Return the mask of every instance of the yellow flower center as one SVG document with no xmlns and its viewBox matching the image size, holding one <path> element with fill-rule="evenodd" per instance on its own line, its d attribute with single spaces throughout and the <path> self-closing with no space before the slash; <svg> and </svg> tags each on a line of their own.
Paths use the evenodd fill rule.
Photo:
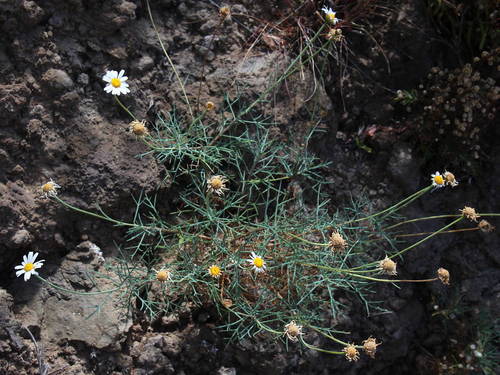
<svg viewBox="0 0 500 375">
<path fill-rule="evenodd" d="M 24 271 L 28 272 L 34 269 L 35 267 L 36 266 L 32 263 L 29 263 L 25 264 L 23 268 L 24 270 Z"/>
<path fill-rule="evenodd" d="M 169 279 L 170 275 L 169 271 L 165 270 L 158 271 L 156 277 L 158 281 L 163 282 Z"/>
<path fill-rule="evenodd" d="M 211 179 L 210 183 L 212 187 L 212 188 L 216 189 L 220 189 L 223 185 L 223 183 L 221 179 L 217 177 Z"/>
<path fill-rule="evenodd" d="M 253 264 L 258 268 L 262 268 L 264 264 L 264 260 L 260 257 L 255 257 L 253 260 Z"/>
<path fill-rule="evenodd" d="M 327 20 L 332 23 L 334 23 L 336 18 L 336 14 L 333 12 L 329 13 L 327 13 L 326 16 Z"/>
<path fill-rule="evenodd" d="M 434 178 L 434 182 L 439 185 L 440 185 L 444 184 L 444 180 L 442 176 L 440 175 L 436 175 Z"/>
<path fill-rule="evenodd" d="M 217 265 L 213 265 L 209 268 L 209 272 L 212 277 L 216 277 L 220 276 L 221 272 L 221 271 L 220 267 L 216 266 Z"/>
<path fill-rule="evenodd" d="M 121 80 L 118 78 L 112 78 L 110 82 L 113 87 L 117 88 L 121 86 Z"/>
<path fill-rule="evenodd" d="M 48 183 L 45 183 L 42 187 L 43 192 L 47 193 L 53 190 L 54 190 L 54 183 L 50 182 L 46 182 Z"/>
</svg>

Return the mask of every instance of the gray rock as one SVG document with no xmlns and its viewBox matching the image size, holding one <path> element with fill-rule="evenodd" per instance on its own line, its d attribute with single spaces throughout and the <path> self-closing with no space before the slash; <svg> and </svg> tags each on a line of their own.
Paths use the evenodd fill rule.
<svg viewBox="0 0 500 375">
<path fill-rule="evenodd" d="M 19 248 L 30 244 L 32 240 L 32 238 L 29 232 L 25 229 L 21 229 L 14 233 L 14 234 L 11 239 L 12 246 L 15 248 Z"/>
<path fill-rule="evenodd" d="M 61 91 L 71 89 L 74 85 L 73 81 L 69 75 L 65 71 L 58 69 L 49 69 L 42 77 L 42 81 L 45 86 L 56 91 Z"/>
</svg>

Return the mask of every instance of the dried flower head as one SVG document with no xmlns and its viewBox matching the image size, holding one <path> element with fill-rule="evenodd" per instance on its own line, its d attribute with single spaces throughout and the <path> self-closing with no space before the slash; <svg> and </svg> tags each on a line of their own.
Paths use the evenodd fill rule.
<svg viewBox="0 0 500 375">
<path fill-rule="evenodd" d="M 443 176 L 443 175 L 440 174 L 440 172 L 436 171 L 436 173 L 431 175 L 431 177 L 432 185 L 437 188 L 440 188 L 445 186 L 445 180 Z"/>
<path fill-rule="evenodd" d="M 357 361 L 359 358 L 359 353 L 354 344 L 350 344 L 345 347 L 344 347 L 342 351 L 344 352 L 347 360 L 350 361 Z"/>
<path fill-rule="evenodd" d="M 215 265 L 211 265 L 208 270 L 209 275 L 213 277 L 214 278 L 218 278 L 221 276 L 222 272 L 219 266 Z"/>
<path fill-rule="evenodd" d="M 215 105 L 212 101 L 208 101 L 205 103 L 205 107 L 207 111 L 211 111 L 215 109 Z"/>
<path fill-rule="evenodd" d="M 227 308 L 229 308 L 233 306 L 233 302 L 232 300 L 227 298 L 223 298 L 221 301 L 222 305 Z"/>
<path fill-rule="evenodd" d="M 18 277 L 24 274 L 24 281 L 28 281 L 32 274 L 38 275 L 35 269 L 42 268 L 44 260 L 35 261 L 39 253 L 28 252 L 28 255 L 23 255 L 23 261 L 21 265 L 15 266 L 16 272 L 16 276 Z"/>
<path fill-rule="evenodd" d="M 158 271 L 156 275 L 156 279 L 161 282 L 163 282 L 171 280 L 171 272 L 168 270 L 163 269 L 159 271 Z"/>
<path fill-rule="evenodd" d="M 381 344 L 376 342 L 376 339 L 370 336 L 369 338 L 363 341 L 363 348 L 366 354 L 370 356 L 371 358 L 375 358 L 375 354 L 377 349 L 377 346 Z"/>
<path fill-rule="evenodd" d="M 111 93 L 113 95 L 128 94 L 130 91 L 128 83 L 124 82 L 129 78 L 126 76 L 124 76 L 125 71 L 121 69 L 119 73 L 116 71 L 112 70 L 106 72 L 102 79 L 108 83 L 104 89 L 107 93 Z"/>
<path fill-rule="evenodd" d="M 57 189 L 61 188 L 61 186 L 56 183 L 51 179 L 48 182 L 41 186 L 42 193 L 46 198 L 50 197 L 54 197 L 57 196 Z"/>
<path fill-rule="evenodd" d="M 340 21 L 336 16 L 336 11 L 335 13 L 332 9 L 325 6 L 321 10 L 325 13 L 325 17 L 328 22 L 334 25 L 338 23 Z"/>
<path fill-rule="evenodd" d="M 231 18 L 231 10 L 229 6 L 223 6 L 219 8 L 219 14 L 222 19 L 223 17 L 223 20 L 230 20 Z"/>
<path fill-rule="evenodd" d="M 340 234 L 340 233 L 335 231 L 334 233 L 333 231 L 329 239 L 329 245 L 332 249 L 333 250 L 337 252 L 341 252 L 345 250 L 347 244 L 345 240 Z"/>
<path fill-rule="evenodd" d="M 444 179 L 446 184 L 452 187 L 454 187 L 458 185 L 458 181 L 455 178 L 454 174 L 448 171 L 445 171 L 443 175 Z"/>
<path fill-rule="evenodd" d="M 265 260 L 260 256 L 252 252 L 251 255 L 250 259 L 247 260 L 247 262 L 251 263 L 255 272 L 259 273 L 261 272 L 265 272 L 266 267 Z"/>
<path fill-rule="evenodd" d="M 495 227 L 487 221 L 483 219 L 479 222 L 478 226 L 481 231 L 485 233 L 489 233 L 495 230 Z"/>
<path fill-rule="evenodd" d="M 228 180 L 223 176 L 219 175 L 214 175 L 207 180 L 208 192 L 210 193 L 214 193 L 220 196 L 224 194 L 224 190 L 225 191 L 229 189 L 225 186 Z"/>
<path fill-rule="evenodd" d="M 397 264 L 391 259 L 386 256 L 385 259 L 381 260 L 379 263 L 379 269 L 387 274 L 392 275 L 397 275 L 397 271 L 396 268 Z"/>
<path fill-rule="evenodd" d="M 443 268 L 439 268 L 437 271 L 437 275 L 441 282 L 446 285 L 449 285 L 450 278 L 450 274 L 449 271 Z"/>
<path fill-rule="evenodd" d="M 337 42 L 341 41 L 343 37 L 342 32 L 343 31 L 339 28 L 331 28 L 326 35 L 326 39 Z"/>
<path fill-rule="evenodd" d="M 303 326 L 299 325 L 297 325 L 293 319 L 290 323 L 286 324 L 284 328 L 284 332 L 288 339 L 294 342 L 297 342 L 299 338 L 303 333 L 302 330 Z"/>
<path fill-rule="evenodd" d="M 464 208 L 460 210 L 460 211 L 464 217 L 472 221 L 477 222 L 477 220 L 480 216 L 476 213 L 475 209 L 471 207 L 465 206 Z"/>
<path fill-rule="evenodd" d="M 129 125 L 129 131 L 135 135 L 139 137 L 143 137 L 149 134 L 147 127 L 144 125 L 146 124 L 145 120 L 140 121 L 136 120 L 133 120 Z"/>
</svg>

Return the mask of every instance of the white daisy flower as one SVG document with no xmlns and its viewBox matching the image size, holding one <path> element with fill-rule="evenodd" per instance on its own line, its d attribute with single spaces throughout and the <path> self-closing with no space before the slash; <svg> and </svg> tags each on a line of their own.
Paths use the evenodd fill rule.
<svg viewBox="0 0 500 375">
<path fill-rule="evenodd" d="M 445 180 L 443 176 L 443 175 L 440 174 L 440 172 L 436 171 L 436 173 L 431 175 L 431 177 L 432 185 L 437 188 L 445 187 Z"/>
<path fill-rule="evenodd" d="M 32 274 L 39 275 L 35 270 L 42 267 L 44 260 L 35 261 L 38 255 L 38 253 L 29 252 L 27 256 L 25 254 L 23 257 L 23 261 L 21 265 L 15 266 L 16 272 L 16 276 L 18 277 L 24 274 L 24 281 L 28 281 Z"/>
<path fill-rule="evenodd" d="M 112 70 L 106 72 L 102 79 L 108 83 L 104 89 L 107 93 L 111 93 L 113 95 L 128 94 L 130 91 L 128 83 L 124 82 L 129 78 L 126 76 L 124 76 L 125 71 L 123 70 L 119 72 Z"/>
<path fill-rule="evenodd" d="M 50 181 L 41 186 L 42 194 L 47 198 L 57 196 L 57 189 L 61 188 L 61 186 L 56 183 L 51 179 L 50 180 Z"/>
<path fill-rule="evenodd" d="M 246 261 L 250 263 L 251 263 L 255 272 L 259 273 L 265 271 L 266 267 L 264 259 L 260 256 L 252 252 L 251 254 L 251 258 Z"/>
<path fill-rule="evenodd" d="M 335 13 L 332 9 L 325 6 L 322 9 L 322 10 L 325 14 L 327 21 L 334 25 L 338 23 L 340 21 L 336 16 L 336 11 Z"/>
</svg>

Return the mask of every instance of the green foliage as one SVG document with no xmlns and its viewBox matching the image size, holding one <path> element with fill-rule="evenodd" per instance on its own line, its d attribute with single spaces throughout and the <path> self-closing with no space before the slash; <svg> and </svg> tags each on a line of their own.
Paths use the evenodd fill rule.
<svg viewBox="0 0 500 375">
<path fill-rule="evenodd" d="M 477 55 L 485 49 L 497 48 L 499 33 L 497 23 L 498 2 L 495 0 L 478 0 L 474 1 L 464 0 L 427 0 L 427 9 L 437 29 L 446 40 L 452 40 L 454 47 L 465 53 L 469 58 Z"/>
</svg>

